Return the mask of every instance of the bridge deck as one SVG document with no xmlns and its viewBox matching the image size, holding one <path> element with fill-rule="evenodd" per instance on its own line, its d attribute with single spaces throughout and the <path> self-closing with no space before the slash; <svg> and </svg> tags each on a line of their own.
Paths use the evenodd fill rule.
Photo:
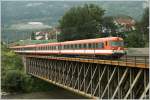
<svg viewBox="0 0 150 100">
<path fill-rule="evenodd" d="M 140 68 L 148 69 L 149 67 L 149 63 L 145 61 L 147 60 L 141 61 L 143 62 L 138 62 L 138 60 L 134 60 L 128 61 L 128 59 L 124 60 L 107 60 L 93 59 L 78 58 L 66 57 L 61 57 L 47 56 L 41 56 L 37 55 L 39 56 L 32 55 L 28 55 L 27 57 L 31 57 L 42 58 L 52 60 L 57 60 L 72 61 L 80 62 L 89 63 L 104 64 L 110 65 L 121 66 L 127 67 Z"/>
</svg>

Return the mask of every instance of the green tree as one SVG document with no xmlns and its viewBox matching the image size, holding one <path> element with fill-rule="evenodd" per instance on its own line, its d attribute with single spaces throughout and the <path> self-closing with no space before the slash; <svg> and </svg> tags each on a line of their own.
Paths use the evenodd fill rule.
<svg viewBox="0 0 150 100">
<path fill-rule="evenodd" d="M 2 91 L 9 92 L 25 92 L 40 91 L 44 91 L 48 90 L 47 91 L 51 89 L 52 88 L 50 84 L 49 83 L 34 77 L 30 77 L 32 76 L 26 74 L 25 72 L 24 74 L 24 68 L 22 62 L 21 57 L 17 55 L 12 51 L 8 48 L 7 47 L 6 45 L 1 42 L 1 63 L 2 61 L 1 66 L 1 85 Z"/>
<path fill-rule="evenodd" d="M 141 34 L 137 33 L 137 31 L 130 33 L 126 39 L 125 37 L 125 43 L 127 43 L 127 45 L 125 46 L 129 47 L 133 47 L 137 48 L 140 47 L 144 47 L 145 42 L 144 41 L 141 37 Z"/>
<path fill-rule="evenodd" d="M 142 28 L 141 26 L 142 29 L 141 30 L 146 36 L 147 38 L 149 34 L 149 27 L 148 29 L 149 25 L 149 8 L 145 8 L 145 11 L 142 18 L 141 22 Z"/>
<path fill-rule="evenodd" d="M 33 31 L 31 35 L 31 40 L 35 40 L 35 33 Z"/>
<path fill-rule="evenodd" d="M 104 27 L 111 30 L 110 35 L 117 35 L 115 34 L 116 32 L 117 26 L 115 25 L 113 21 L 113 17 L 111 16 L 107 16 L 103 18 L 102 25 Z"/>
<path fill-rule="evenodd" d="M 143 14 L 142 18 L 140 22 L 137 22 L 136 27 L 139 34 L 141 34 L 141 38 L 143 38 L 143 41 L 144 39 L 147 44 L 149 41 L 148 42 L 149 38 L 149 27 L 148 29 L 149 25 L 149 8 L 145 8 L 145 10 Z"/>
<path fill-rule="evenodd" d="M 65 14 L 60 20 L 59 22 L 61 30 L 62 30 L 62 32 L 59 36 L 59 41 L 75 40 L 80 39 L 93 38 L 97 36 L 99 31 L 99 29 L 98 24 L 99 26 L 102 22 L 103 17 L 104 13 L 104 10 L 98 6 L 93 4 L 85 4 L 84 6 L 74 7 L 72 8 L 67 12 Z"/>
</svg>

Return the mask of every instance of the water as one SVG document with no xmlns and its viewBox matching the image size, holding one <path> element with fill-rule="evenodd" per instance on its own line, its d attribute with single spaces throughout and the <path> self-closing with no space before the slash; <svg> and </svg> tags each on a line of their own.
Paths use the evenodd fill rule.
<svg viewBox="0 0 150 100">
<path fill-rule="evenodd" d="M 25 93 L 15 93 L 6 95 L 2 95 L 2 99 L 89 99 L 85 97 L 73 92 L 68 91 L 62 88 L 57 87 L 55 86 L 52 90 L 45 92 L 39 92 Z"/>
</svg>

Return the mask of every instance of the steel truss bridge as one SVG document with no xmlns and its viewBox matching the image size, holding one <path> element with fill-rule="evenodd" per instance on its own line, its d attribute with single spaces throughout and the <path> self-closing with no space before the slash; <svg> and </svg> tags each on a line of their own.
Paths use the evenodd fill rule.
<svg viewBox="0 0 150 100">
<path fill-rule="evenodd" d="M 149 68 L 148 57 L 141 58 L 135 57 L 126 57 L 120 60 L 109 60 L 89 59 L 81 58 L 59 57 L 50 56 L 32 55 L 24 55 L 26 54 L 22 55 L 23 61 L 25 67 L 26 73 L 56 85 L 58 86 L 91 98 L 110 99 L 145 99 L 143 98 L 149 99 L 149 91 L 150 87 L 149 78 Z"/>
</svg>

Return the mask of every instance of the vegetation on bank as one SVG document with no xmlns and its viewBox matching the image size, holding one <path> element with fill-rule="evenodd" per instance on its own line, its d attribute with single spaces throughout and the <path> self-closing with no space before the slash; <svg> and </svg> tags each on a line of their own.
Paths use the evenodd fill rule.
<svg viewBox="0 0 150 100">
<path fill-rule="evenodd" d="M 6 92 L 28 92 L 43 91 L 47 91 L 53 88 L 52 87 L 52 86 L 48 83 L 44 81 L 31 76 L 26 74 L 24 70 L 24 69 L 21 58 L 19 55 L 17 55 L 3 44 L 1 44 L 1 88 L 3 93 L 3 91 Z"/>
</svg>

